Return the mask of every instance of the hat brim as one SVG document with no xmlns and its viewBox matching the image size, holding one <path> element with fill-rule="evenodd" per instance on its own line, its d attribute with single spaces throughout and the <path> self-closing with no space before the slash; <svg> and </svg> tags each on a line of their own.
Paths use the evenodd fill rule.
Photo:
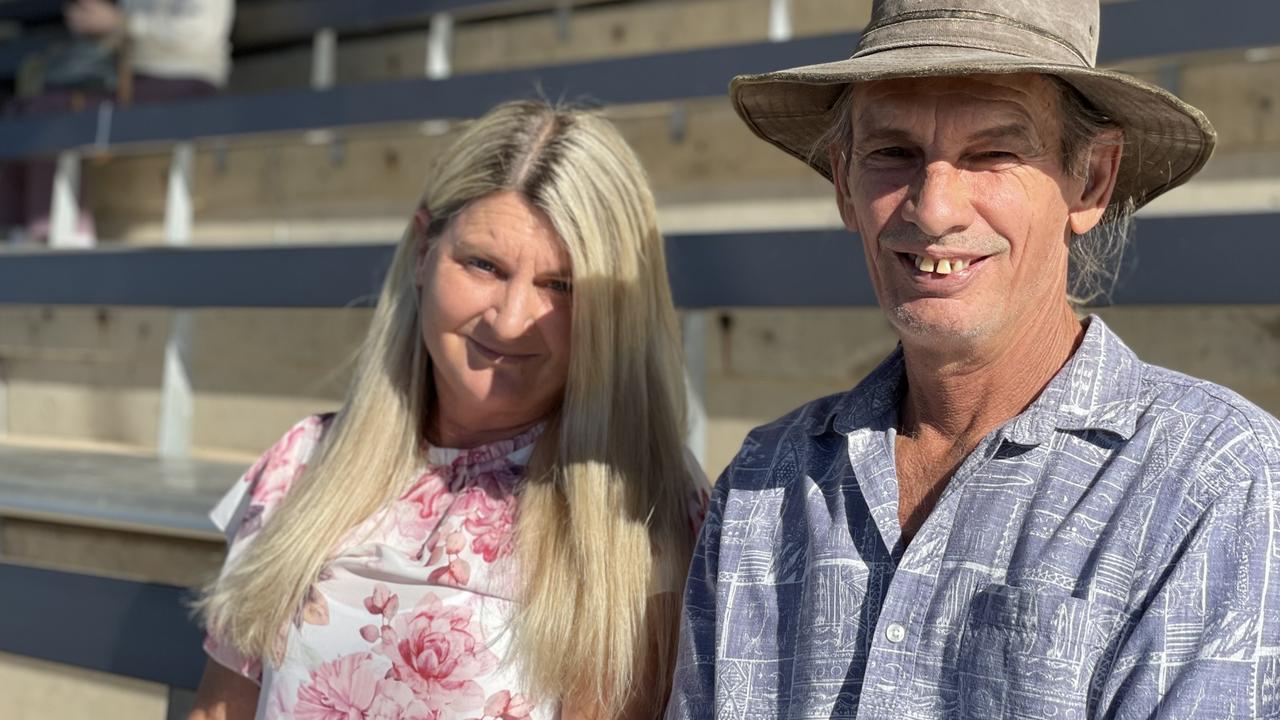
<svg viewBox="0 0 1280 720">
<path fill-rule="evenodd" d="M 1113 210 L 1131 200 L 1136 208 L 1188 180 L 1209 160 L 1217 135 L 1203 113 L 1165 90 L 1119 72 L 1067 65 L 1039 63 L 1017 56 L 982 49 L 914 46 L 890 49 L 845 60 L 735 78 L 729 89 L 735 110 L 756 135 L 807 163 L 830 181 L 832 173 L 826 149 L 814 146 L 835 122 L 835 105 L 847 84 L 897 78 L 1029 73 L 1055 75 L 1074 86 L 1101 111 L 1125 128 L 1125 142 L 1120 170 L 1111 204 Z"/>
</svg>

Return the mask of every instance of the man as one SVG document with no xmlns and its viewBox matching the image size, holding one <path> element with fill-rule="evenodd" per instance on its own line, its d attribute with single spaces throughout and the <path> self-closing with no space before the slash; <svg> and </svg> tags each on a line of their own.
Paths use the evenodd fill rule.
<svg viewBox="0 0 1280 720">
<path fill-rule="evenodd" d="M 1280 424 L 1227 389 L 1142 363 L 1097 317 L 1078 319 L 1068 299 L 1068 277 L 1096 266 L 1093 235 L 1197 172 L 1212 151 L 1214 132 L 1199 112 L 1158 88 L 1095 67 L 1098 0 L 878 0 L 855 56 L 848 60 L 734 80 L 733 103 L 752 130 L 830 177 L 845 226 L 860 235 L 876 296 L 902 344 L 852 391 L 815 401 L 752 433 L 717 485 L 690 572 L 678 665 L 667 718 L 1276 718 L 1280 707 Z"/>
</svg>

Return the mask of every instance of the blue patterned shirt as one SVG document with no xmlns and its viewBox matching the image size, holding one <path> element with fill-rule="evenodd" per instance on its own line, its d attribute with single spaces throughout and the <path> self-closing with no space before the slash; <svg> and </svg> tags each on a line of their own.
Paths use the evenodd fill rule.
<svg viewBox="0 0 1280 720">
<path fill-rule="evenodd" d="M 893 443 L 904 374 L 900 349 L 852 391 L 818 400 L 752 432 L 717 484 L 688 579 L 677 672 L 667 718 L 891 718 L 1280 718 L 1280 422 L 1227 389 L 1142 362 L 1095 316 L 1077 352 L 1027 410 L 984 438 L 956 472 L 911 544 L 902 542 Z"/>
</svg>

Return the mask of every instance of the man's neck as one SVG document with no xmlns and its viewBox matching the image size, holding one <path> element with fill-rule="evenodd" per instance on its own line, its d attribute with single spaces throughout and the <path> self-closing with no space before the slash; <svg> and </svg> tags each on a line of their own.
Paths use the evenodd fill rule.
<svg viewBox="0 0 1280 720">
<path fill-rule="evenodd" d="M 992 430 L 1024 410 L 1040 393 L 1069 359 L 1083 337 L 1084 329 L 1069 307 L 1064 305 L 1025 319 L 1006 337 L 967 347 L 963 353 L 947 353 L 924 347 L 913 347 L 904 341 L 904 355 L 908 387 L 900 411 L 900 431 L 909 436 L 924 434 L 948 438 L 956 444 L 969 446 Z"/>
</svg>

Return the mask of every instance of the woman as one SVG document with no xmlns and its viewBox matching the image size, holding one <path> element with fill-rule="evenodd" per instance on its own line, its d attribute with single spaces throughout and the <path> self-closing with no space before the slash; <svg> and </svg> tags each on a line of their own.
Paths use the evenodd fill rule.
<svg viewBox="0 0 1280 720">
<path fill-rule="evenodd" d="M 675 319 L 651 194 L 639 163 L 612 125 L 590 114 L 519 101 L 500 106 L 472 125 L 441 158 L 390 268 L 346 402 L 336 416 L 305 419 L 265 455 L 213 512 L 231 539 L 226 567 L 202 599 L 210 661 L 191 717 L 328 718 L 600 718 L 656 716 L 666 699 L 682 587 L 706 483 L 682 449 L 684 390 Z"/>
</svg>

